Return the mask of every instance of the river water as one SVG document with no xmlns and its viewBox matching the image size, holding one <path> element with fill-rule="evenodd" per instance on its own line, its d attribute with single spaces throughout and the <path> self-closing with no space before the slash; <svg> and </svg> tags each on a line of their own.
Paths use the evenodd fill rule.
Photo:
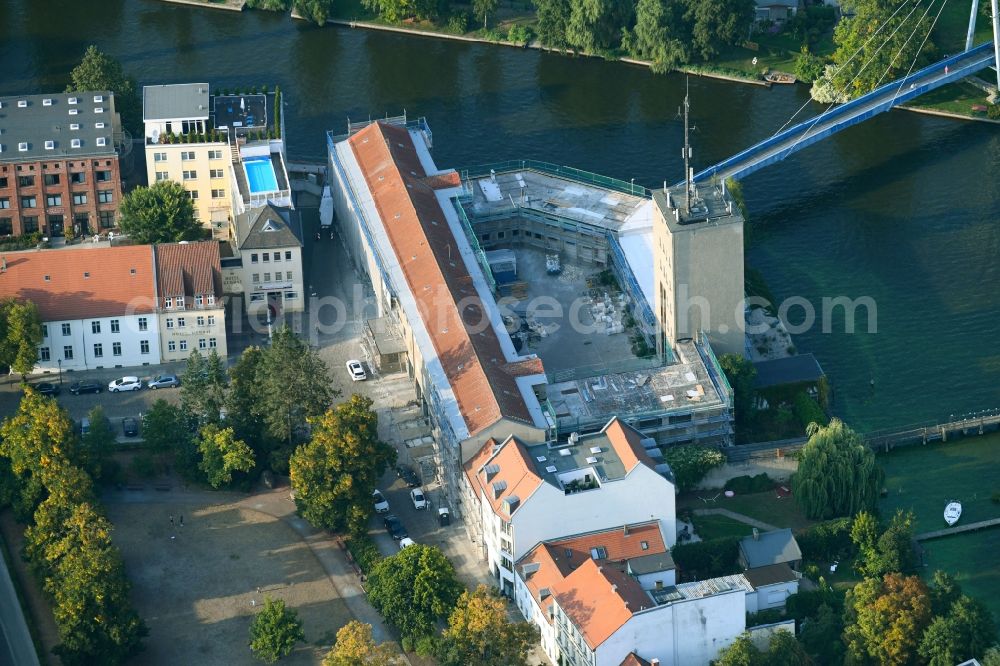
<svg viewBox="0 0 1000 666">
<path fill-rule="evenodd" d="M 532 51 L 334 27 L 319 28 L 269 13 L 200 10 L 149 0 L 5 0 L 0 3 L 0 95 L 61 90 L 89 42 L 119 59 L 141 84 L 205 81 L 224 87 L 280 84 L 285 95 L 289 154 L 294 159 L 322 159 L 325 129 L 345 129 L 347 121 L 402 113 L 426 116 L 434 132 L 436 163 L 447 168 L 522 157 L 565 164 L 653 187 L 681 179 L 682 126 L 676 115 L 684 94 L 684 76 L 654 76 L 641 67 Z M 857 428 L 880 428 L 1000 406 L 1000 289 L 1000 230 L 1000 131 L 993 125 L 948 120 L 897 111 L 869 121 L 748 178 L 743 185 L 753 224 L 748 263 L 762 270 L 777 298 L 802 297 L 820 310 L 823 297 L 873 298 L 877 306 L 877 332 L 870 333 L 862 316 L 858 332 L 846 334 L 841 315 L 829 333 L 818 323 L 795 340 L 801 350 L 814 352 L 833 381 L 835 411 Z M 760 87 L 691 77 L 690 82 L 696 167 L 709 165 L 775 132 L 809 97 L 804 87 Z M 792 323 L 801 321 L 801 308 L 791 308 Z"/>
</svg>

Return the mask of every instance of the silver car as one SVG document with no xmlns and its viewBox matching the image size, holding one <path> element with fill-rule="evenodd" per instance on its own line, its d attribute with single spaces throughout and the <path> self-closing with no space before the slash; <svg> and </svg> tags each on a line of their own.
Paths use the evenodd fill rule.
<svg viewBox="0 0 1000 666">
<path fill-rule="evenodd" d="M 176 375 L 169 374 L 165 375 L 159 375 L 149 380 L 147 384 L 149 389 L 170 388 L 177 387 L 180 385 L 180 381 Z"/>
</svg>

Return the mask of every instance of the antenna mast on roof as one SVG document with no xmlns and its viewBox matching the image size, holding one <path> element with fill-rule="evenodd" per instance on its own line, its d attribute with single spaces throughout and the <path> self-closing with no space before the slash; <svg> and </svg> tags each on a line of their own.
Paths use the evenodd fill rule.
<svg viewBox="0 0 1000 666">
<path fill-rule="evenodd" d="M 685 206 L 686 210 L 690 211 L 691 175 L 689 165 L 690 158 L 692 155 L 689 139 L 689 110 L 690 106 L 689 99 L 689 78 L 686 78 L 686 88 L 684 102 L 684 146 L 683 150 L 685 179 Z"/>
</svg>

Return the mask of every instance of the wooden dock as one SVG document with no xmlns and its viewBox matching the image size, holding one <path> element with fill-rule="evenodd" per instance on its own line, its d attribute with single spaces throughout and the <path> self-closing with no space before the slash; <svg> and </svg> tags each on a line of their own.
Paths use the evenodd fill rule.
<svg viewBox="0 0 1000 666">
<path fill-rule="evenodd" d="M 919 534 L 914 537 L 916 541 L 924 541 L 962 533 L 975 531 L 996 526 L 1000 526 L 1000 518 L 993 518 L 995 519 L 986 520 L 954 527 L 951 527 Z"/>
</svg>

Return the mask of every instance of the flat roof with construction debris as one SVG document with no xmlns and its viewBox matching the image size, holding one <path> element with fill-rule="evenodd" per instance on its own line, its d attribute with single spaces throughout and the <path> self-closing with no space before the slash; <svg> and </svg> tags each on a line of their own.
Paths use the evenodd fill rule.
<svg viewBox="0 0 1000 666">
<path fill-rule="evenodd" d="M 627 417 L 673 410 L 685 411 L 724 404 L 693 342 L 688 341 L 677 344 L 679 363 L 655 368 L 609 374 L 547 385 L 546 395 L 558 419 L 575 418 L 585 421 L 596 420 L 612 415 Z"/>
<path fill-rule="evenodd" d="M 488 216 L 510 211 L 512 206 L 532 209 L 616 231 L 649 200 L 645 197 L 637 196 L 525 169 L 472 179 L 463 184 L 471 190 L 472 202 L 464 206 L 470 217 Z"/>
</svg>

